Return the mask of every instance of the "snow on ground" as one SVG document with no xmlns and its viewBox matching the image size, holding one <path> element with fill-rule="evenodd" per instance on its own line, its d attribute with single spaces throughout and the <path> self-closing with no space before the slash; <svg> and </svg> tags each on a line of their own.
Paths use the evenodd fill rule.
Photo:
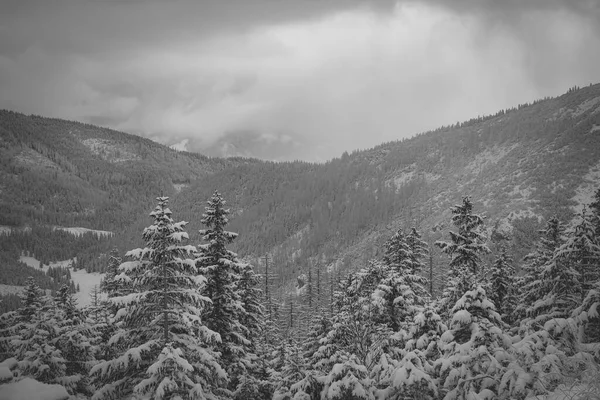
<svg viewBox="0 0 600 400">
<path fill-rule="evenodd" d="M 586 175 L 583 176 L 583 182 L 575 191 L 575 196 L 571 199 L 579 203 L 573 207 L 576 213 L 578 213 L 582 211 L 584 205 L 590 204 L 593 200 L 595 191 L 598 186 L 600 182 L 600 162 L 591 167 Z"/>
<path fill-rule="evenodd" d="M 0 400 L 65 400 L 70 398 L 65 388 L 59 385 L 52 385 L 42 383 L 30 378 L 26 378 L 17 382 L 13 382 L 6 384 L 0 386 Z"/>
<path fill-rule="evenodd" d="M 62 227 L 56 226 L 52 228 L 55 230 L 61 230 L 72 234 L 76 236 L 80 236 L 86 233 L 90 232 L 94 233 L 98 236 L 112 236 L 113 232 L 110 231 L 96 230 L 80 227 Z"/>
<path fill-rule="evenodd" d="M 593 98 L 585 101 L 579 105 L 577 109 L 573 112 L 573 117 L 577 117 L 581 115 L 585 112 L 592 108 L 596 107 L 600 109 L 599 104 L 600 106 L 600 96 Z M 597 111 L 599 110 L 595 110 L 594 113 Z"/>
<path fill-rule="evenodd" d="M 114 163 L 122 162 L 126 161 L 139 160 L 140 156 L 127 150 L 116 142 L 111 140 L 98 138 L 92 138 L 88 139 L 82 140 L 82 144 L 88 147 L 94 154 L 98 155 L 105 160 Z"/>
<path fill-rule="evenodd" d="M 77 303 L 81 308 L 91 304 L 90 295 L 95 285 L 99 286 L 104 274 L 98 273 L 88 273 L 84 270 L 72 270 L 73 259 L 50 263 L 49 265 L 43 265 L 42 271 L 46 272 L 51 267 L 58 267 L 69 268 L 71 271 L 71 277 L 76 287 L 79 283 L 80 291 L 75 293 L 75 298 L 77 299 Z M 21 256 L 20 261 L 34 268 L 39 269 L 39 261 L 33 257 Z"/>
<path fill-rule="evenodd" d="M 29 232 L 31 229 L 31 227 L 27 226 L 22 227 L 8 226 L 0 225 L 0 234 L 6 233 L 10 234 L 12 231 L 16 231 Z"/>
<path fill-rule="evenodd" d="M 396 186 L 394 187 L 399 188 L 412 179 L 414 178 L 415 172 L 414 170 L 406 172 L 402 172 L 399 176 L 394 177 L 392 183 Z"/>
<path fill-rule="evenodd" d="M 558 386 L 555 391 L 546 395 L 542 395 L 527 397 L 527 400 L 554 400 L 577 399 L 599 399 L 600 394 L 597 389 L 589 385 L 581 384 L 572 385 L 571 386 L 563 385 Z"/>
<path fill-rule="evenodd" d="M 89 306 L 92 300 L 91 300 L 90 296 L 95 285 L 99 287 L 99 286 L 104 274 L 96 273 L 88 273 L 84 270 L 80 270 L 76 271 L 71 270 L 72 279 L 75 283 L 75 285 L 79 284 L 80 291 L 75 293 L 75 297 L 77 301 L 78 306 L 81 307 Z"/>
<path fill-rule="evenodd" d="M 190 185 L 186 184 L 173 184 L 173 186 L 176 192 L 178 193 L 182 191 L 182 190 Z"/>
<path fill-rule="evenodd" d="M 15 367 L 18 361 L 14 358 L 9 358 L 0 363 L 0 382 L 6 382 L 12 380 L 13 376 L 11 369 Z"/>
<path fill-rule="evenodd" d="M 506 145 L 502 146 L 495 146 L 491 149 L 487 149 L 476 155 L 473 161 L 472 161 L 464 168 L 473 173 L 479 172 L 485 167 L 490 164 L 496 164 L 519 145 L 515 143 L 515 144 L 508 146 Z"/>
<path fill-rule="evenodd" d="M 22 286 L 10 285 L 0 284 L 0 295 L 15 294 L 19 294 L 23 291 L 24 287 Z"/>
</svg>

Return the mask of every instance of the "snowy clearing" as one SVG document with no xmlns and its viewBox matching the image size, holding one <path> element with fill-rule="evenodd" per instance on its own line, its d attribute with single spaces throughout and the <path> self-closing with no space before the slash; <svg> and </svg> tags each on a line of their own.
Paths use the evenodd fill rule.
<svg viewBox="0 0 600 400">
<path fill-rule="evenodd" d="M 10 285 L 0 284 L 0 295 L 16 294 L 20 294 L 23 290 L 25 286 Z"/>
<path fill-rule="evenodd" d="M 577 117 L 581 115 L 585 112 L 595 107 L 600 104 L 600 96 L 597 97 L 593 98 L 587 100 L 580 104 L 577 108 L 578 109 L 573 112 L 573 117 Z M 596 112 L 597 110 L 593 111 Z"/>
<path fill-rule="evenodd" d="M 52 385 L 39 382 L 30 378 L 26 378 L 21 381 L 0 385 L 0 400 L 64 400 L 69 399 L 69 395 L 64 387 L 56 384 Z"/>
<path fill-rule="evenodd" d="M 0 234 L 4 234 L 5 233 L 9 234 L 14 231 L 18 231 L 27 232 L 31 231 L 31 227 L 27 226 L 20 227 L 10 226 L 1 225 L 0 228 Z"/>
<path fill-rule="evenodd" d="M 496 164 L 519 145 L 515 143 L 515 144 L 508 146 L 494 146 L 494 148 L 485 150 L 475 156 L 474 160 L 469 163 L 465 168 L 467 170 L 473 173 L 478 172 L 485 167 L 490 164 Z"/>
<path fill-rule="evenodd" d="M 66 227 L 54 226 L 52 230 L 61 230 L 72 234 L 78 237 L 84 234 L 89 233 L 95 233 L 97 236 L 102 237 L 106 236 L 107 238 L 115 234 L 110 231 L 97 230 L 80 227 Z"/>
<path fill-rule="evenodd" d="M 89 139 L 82 140 L 82 144 L 86 146 L 95 154 L 99 156 L 103 159 L 112 163 L 114 163 L 137 160 L 141 158 L 136 154 L 124 149 L 122 145 L 110 140 L 97 138 L 91 138 Z"/>
<path fill-rule="evenodd" d="M 176 192 L 179 193 L 185 188 L 189 186 L 188 184 L 173 184 L 173 186 Z"/>
<path fill-rule="evenodd" d="M 99 286 L 104 274 L 96 273 L 88 273 L 84 270 L 80 270 L 76 271 L 71 270 L 71 275 L 76 287 L 79 283 L 80 291 L 75 293 L 75 297 L 77 301 L 78 306 L 81 307 L 89 306 L 92 300 L 91 300 L 90 296 L 94 287 L 95 286 Z"/>
<path fill-rule="evenodd" d="M 45 272 L 51 267 L 58 267 L 69 268 L 71 272 L 71 276 L 76 287 L 79 283 L 80 291 L 75 293 L 76 300 L 79 307 L 84 307 L 91 304 L 90 295 L 95 285 L 99 286 L 104 274 L 98 273 L 88 273 L 84 270 L 79 270 L 75 271 L 72 269 L 72 265 L 75 260 L 73 259 L 50 263 L 49 265 L 43 265 L 41 270 Z M 20 261 L 34 268 L 39 269 L 39 260 L 33 257 L 25 256 L 21 256 Z"/>
</svg>

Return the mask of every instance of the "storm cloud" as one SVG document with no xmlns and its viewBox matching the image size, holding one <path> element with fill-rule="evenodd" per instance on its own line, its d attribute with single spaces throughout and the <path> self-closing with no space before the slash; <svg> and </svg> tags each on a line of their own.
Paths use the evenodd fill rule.
<svg viewBox="0 0 600 400">
<path fill-rule="evenodd" d="M 380 2 L 311 0 L 142 1 L 90 0 L 46 2 L 17 1 L 5 3 L 0 20 L 0 108 L 89 122 L 149 137 L 162 143 L 186 145 L 189 150 L 227 153 L 233 147 L 236 153 L 275 159 L 325 160 L 351 150 L 411 136 L 419 132 L 550 95 L 558 95 L 571 86 L 600 82 L 600 9 L 598 1 L 501 1 L 481 0 Z"/>
</svg>

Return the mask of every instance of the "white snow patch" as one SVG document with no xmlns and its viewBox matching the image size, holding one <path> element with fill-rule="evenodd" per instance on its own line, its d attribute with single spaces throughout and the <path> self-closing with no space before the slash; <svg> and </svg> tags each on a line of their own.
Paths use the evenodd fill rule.
<svg viewBox="0 0 600 400">
<path fill-rule="evenodd" d="M 40 168 L 39 167 L 57 170 L 61 168 L 55 163 L 35 150 L 27 148 L 20 153 L 15 157 L 15 161 L 23 165 L 36 167 Z"/>
<path fill-rule="evenodd" d="M 401 175 L 397 176 L 392 179 L 392 184 L 397 188 L 399 188 L 409 181 L 414 177 L 415 173 L 414 169 L 413 171 L 405 172 L 401 173 Z"/>
<path fill-rule="evenodd" d="M 507 193 L 512 197 L 522 197 L 523 199 L 527 199 L 531 198 L 532 193 L 532 189 L 528 187 L 522 189 L 520 185 L 516 185 L 511 192 Z"/>
<path fill-rule="evenodd" d="M 75 293 L 74 296 L 79 307 L 85 307 L 91 304 L 91 300 L 90 296 L 93 290 L 94 286 L 99 286 L 104 274 L 100 273 L 89 273 L 83 269 L 75 271 L 72 266 L 76 259 L 70 259 L 61 261 L 53 262 L 48 265 L 44 264 L 41 270 L 45 272 L 51 267 L 55 268 L 58 267 L 69 268 L 71 273 L 71 277 L 76 287 L 78 284 L 81 290 Z M 33 257 L 21 256 L 20 261 L 34 268 L 39 269 L 39 261 Z"/>
<path fill-rule="evenodd" d="M 495 164 L 497 163 L 519 145 L 515 143 L 515 144 L 508 146 L 495 146 L 491 149 L 486 149 L 480 153 L 475 156 L 474 160 L 469 163 L 465 168 L 471 172 L 478 172 L 484 167 L 490 164 Z"/>
<path fill-rule="evenodd" d="M 79 285 L 80 291 L 75 293 L 74 296 L 77 301 L 77 305 L 80 307 L 85 307 L 91 305 L 92 300 L 90 296 L 93 290 L 94 286 L 100 286 L 101 281 L 105 274 L 99 273 L 89 273 L 84 270 L 79 270 L 75 271 L 71 270 L 71 277 L 75 284 L 75 286 Z"/>
<path fill-rule="evenodd" d="M 596 125 L 594 124 L 591 129 L 590 132 L 591 133 L 598 131 L 600 131 L 600 125 Z"/>
<path fill-rule="evenodd" d="M 49 265 L 42 265 L 42 268 L 39 268 L 41 262 L 33 257 L 27 256 L 20 256 L 19 261 L 24 263 L 30 267 L 41 270 L 45 273 L 49 268 Z"/>
<path fill-rule="evenodd" d="M 69 395 L 64 387 L 56 384 L 45 384 L 30 378 L 26 378 L 17 382 L 0 385 L 0 400 L 64 400 L 69 399 Z"/>
<path fill-rule="evenodd" d="M 61 230 L 72 234 L 76 236 L 80 236 L 86 233 L 91 232 L 95 234 L 100 237 L 105 237 L 103 236 L 109 237 L 113 235 L 114 233 L 110 231 L 97 230 L 80 227 L 66 227 L 54 226 L 52 230 Z"/>
<path fill-rule="evenodd" d="M 526 209 L 522 209 L 517 211 L 513 211 L 509 214 L 507 218 L 511 221 L 518 218 L 533 217 L 538 218 L 536 219 L 541 220 L 543 217 L 535 213 L 531 207 L 527 207 Z"/>
<path fill-rule="evenodd" d="M 183 140 L 170 146 L 168 146 L 172 149 L 179 151 L 187 151 L 187 145 L 189 141 L 189 139 L 183 139 Z"/>
<path fill-rule="evenodd" d="M 17 364 L 17 360 L 14 358 L 9 358 L 0 363 L 0 382 L 4 382 L 9 381 L 13 379 L 13 374 L 11 370 L 11 369 L 15 368 Z"/>
<path fill-rule="evenodd" d="M 593 201 L 595 191 L 600 183 L 600 162 L 590 168 L 587 174 L 583 176 L 583 182 L 575 191 L 575 196 L 571 199 L 578 203 L 573 207 L 574 211 L 577 213 L 581 212 L 584 206 L 586 206 Z"/>
<path fill-rule="evenodd" d="M 17 295 L 23 292 L 24 288 L 24 286 L 10 285 L 0 284 L 0 295 L 17 294 Z"/>
<path fill-rule="evenodd" d="M 512 224 L 510 219 L 506 218 L 502 218 L 504 219 L 500 219 L 496 228 L 497 232 L 505 234 L 511 234 L 512 233 L 514 228 Z"/>
<path fill-rule="evenodd" d="M 580 104 L 577 108 L 573 113 L 573 117 L 577 117 L 581 115 L 585 112 L 595 107 L 600 104 L 600 96 L 587 100 Z"/>
<path fill-rule="evenodd" d="M 562 384 L 557 387 L 555 391 L 545 395 L 528 396 L 526 400 L 554 400 L 577 399 L 594 399 L 599 397 L 592 397 L 592 395 L 597 394 L 589 385 L 583 384 L 566 385 Z"/>
<path fill-rule="evenodd" d="M 176 192 L 178 193 L 182 191 L 182 190 L 190 185 L 186 184 L 173 184 L 173 186 Z"/>
<path fill-rule="evenodd" d="M 0 225 L 0 234 L 9 234 L 13 232 L 14 231 L 25 232 L 29 232 L 31 231 L 31 227 L 27 226 L 20 227 Z"/>
<path fill-rule="evenodd" d="M 425 180 L 429 183 L 433 182 L 441 178 L 442 176 L 438 174 L 435 174 L 427 172 L 424 175 Z"/>
<path fill-rule="evenodd" d="M 122 145 L 107 139 L 92 138 L 82 140 L 82 144 L 86 146 L 95 154 L 99 156 L 103 159 L 112 163 L 122 162 L 136 160 L 141 158 L 136 154 L 124 149 Z"/>
</svg>

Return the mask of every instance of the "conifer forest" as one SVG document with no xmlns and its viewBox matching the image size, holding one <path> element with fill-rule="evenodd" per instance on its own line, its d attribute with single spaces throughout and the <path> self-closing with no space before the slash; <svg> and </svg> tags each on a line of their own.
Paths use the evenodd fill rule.
<svg viewBox="0 0 600 400">
<path fill-rule="evenodd" d="M 0 0 L 0 400 L 600 400 L 600 0 Z"/>
<path fill-rule="evenodd" d="M 224 197 L 215 190 L 200 217 L 202 242 L 190 243 L 185 223 L 170 209 L 168 196 L 158 197 L 141 236 L 146 246 L 121 253 L 114 249 L 107 261 L 106 273 L 91 305 L 80 309 L 73 298 L 73 288 L 65 284 L 50 297 L 29 277 L 18 309 L 2 314 L 0 322 L 3 381 L 27 378 L 64 388 L 68 396 L 80 399 L 301 399 L 305 400 L 412 399 L 527 399 L 561 390 L 577 390 L 578 399 L 596 399 L 600 394 L 600 188 L 591 203 L 587 204 L 568 227 L 556 216 L 545 221 L 538 240 L 523 259 L 515 261 L 502 236 L 492 242 L 486 232 L 484 218 L 477 213 L 477 200 L 468 196 L 451 208 L 451 219 L 436 246 L 446 258 L 444 291 L 432 296 L 429 247 L 415 227 L 400 227 L 386 242 L 379 258 L 370 259 L 363 267 L 325 282 L 319 269 L 309 268 L 298 301 L 283 304 L 275 299 L 273 281 L 268 265 L 261 273 L 228 248 L 239 235 L 227 230 L 231 215 Z"/>
</svg>

